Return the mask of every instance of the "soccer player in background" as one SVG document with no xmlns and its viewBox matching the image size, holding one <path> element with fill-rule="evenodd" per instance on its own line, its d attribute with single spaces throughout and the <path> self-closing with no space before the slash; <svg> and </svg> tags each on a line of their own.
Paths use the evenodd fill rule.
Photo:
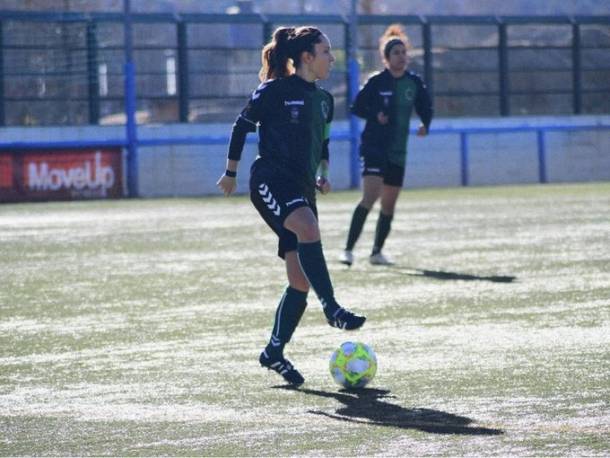
<svg viewBox="0 0 610 458">
<path fill-rule="evenodd" d="M 381 56 L 385 65 L 385 69 L 371 77 L 359 92 L 351 109 L 352 113 L 367 120 L 361 138 L 360 155 L 362 160 L 363 194 L 361 200 L 354 210 L 345 247 L 339 261 L 350 266 L 354 262 L 353 249 L 360 235 L 369 212 L 377 200 L 381 197 L 381 209 L 377 222 L 373 247 L 369 260 L 373 265 L 388 265 L 393 263 L 382 252 L 383 245 L 390 231 L 396 203 L 403 184 L 406 164 L 410 118 L 414 108 L 422 122 L 417 131 L 417 136 L 427 136 L 433 113 L 430 96 L 424 83 L 415 73 L 407 71 L 409 40 L 401 26 L 395 24 L 388 27 L 379 40 Z"/>
<path fill-rule="evenodd" d="M 320 301 L 327 320 L 331 326 L 348 330 L 357 329 L 363 325 L 365 317 L 356 315 L 337 304 L 322 248 L 316 208 L 316 187 L 323 195 L 331 190 L 328 179 L 329 139 L 329 125 L 333 116 L 334 101 L 331 94 L 317 86 L 315 81 L 328 78 L 334 58 L 328 38 L 315 27 L 281 27 L 274 32 L 272 41 L 263 47 L 260 77 L 262 83 L 254 92 L 233 126 L 225 172 L 216 185 L 228 196 L 236 189 L 236 173 L 247 133 L 259 130 L 259 153 L 251 168 L 250 183 L 250 198 L 262 218 L 279 237 L 278 255 L 285 260 L 288 284 L 276 310 L 274 325 L 269 343 L 260 355 L 259 364 L 280 374 L 290 385 L 299 386 L 305 379 L 283 355 L 284 347 L 289 341 L 306 308 L 306 300 L 310 284 Z"/>
</svg>

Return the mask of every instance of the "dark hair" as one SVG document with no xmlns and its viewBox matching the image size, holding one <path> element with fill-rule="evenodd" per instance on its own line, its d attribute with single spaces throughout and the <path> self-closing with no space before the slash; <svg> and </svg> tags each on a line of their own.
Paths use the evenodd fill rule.
<svg viewBox="0 0 610 458">
<path fill-rule="evenodd" d="M 301 53 L 308 52 L 315 55 L 315 44 L 321 42 L 323 34 L 319 29 L 309 26 L 295 28 L 293 27 L 281 27 L 275 30 L 272 40 L 264 46 L 261 57 L 262 65 L 259 75 L 260 81 L 288 76 L 293 73 L 295 69 L 299 67 L 301 62 Z"/>
<path fill-rule="evenodd" d="M 408 37 L 405 32 L 403 28 L 400 24 L 392 24 L 385 30 L 384 34 L 380 37 L 379 42 L 380 46 L 379 49 L 381 54 L 386 60 L 388 59 L 392 48 L 396 45 L 401 44 L 407 48 L 410 48 L 410 43 Z"/>
</svg>

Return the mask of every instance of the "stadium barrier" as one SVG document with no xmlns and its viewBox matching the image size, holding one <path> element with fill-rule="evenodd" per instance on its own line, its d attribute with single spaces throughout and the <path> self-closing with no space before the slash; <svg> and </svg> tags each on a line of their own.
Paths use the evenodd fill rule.
<svg viewBox="0 0 610 458">
<path fill-rule="evenodd" d="M 610 180 L 610 116 L 518 119 L 517 118 L 460 120 L 442 119 L 435 121 L 428 138 L 421 140 L 412 134 L 405 187 L 490 185 L 497 184 L 603 180 Z M 136 146 L 140 152 L 137 170 L 140 180 L 138 195 L 149 197 L 216 194 L 215 181 L 223 170 L 231 125 L 219 124 L 208 128 L 219 133 L 214 135 L 187 135 L 200 127 L 195 125 L 141 127 Z M 95 127 L 79 128 L 87 140 L 19 141 L 19 129 L 12 130 L 16 140 L 0 142 L 0 157 L 24 157 L 35 152 L 50 155 L 76 149 L 86 151 L 125 150 L 127 143 L 122 126 L 97 127 L 98 140 L 91 140 Z M 359 158 L 353 156 L 348 121 L 338 122 L 331 136 L 332 148 L 331 178 L 336 190 L 354 188 L 350 171 L 359 167 Z M 62 198 L 100 198 L 103 191 L 100 181 L 98 188 L 90 186 L 85 194 L 74 189 L 64 194 Z M 255 157 L 257 138 L 252 134 L 248 139 L 242 163 L 248 163 Z M 40 179 L 32 184 L 26 170 L 22 169 L 22 175 L 14 183 L 22 192 L 40 184 Z M 7 180 L 0 181 L 0 201 L 14 201 L 19 192 L 7 190 Z M 247 192 L 247 168 L 245 164 L 240 167 L 238 192 Z M 118 183 L 124 187 L 124 155 L 123 166 L 114 171 Z M 6 160 L 0 160 L 0 176 L 7 177 Z M 60 186 L 60 175 L 50 177 L 55 187 Z M 86 162 L 91 163 L 91 157 L 84 156 L 81 168 L 86 171 Z M 114 191 L 106 197 L 118 197 L 123 194 Z M 96 178 L 92 175 L 87 183 L 94 184 Z M 36 128 L 27 128 L 31 135 Z M 47 127 L 44 134 L 49 138 Z"/>
</svg>

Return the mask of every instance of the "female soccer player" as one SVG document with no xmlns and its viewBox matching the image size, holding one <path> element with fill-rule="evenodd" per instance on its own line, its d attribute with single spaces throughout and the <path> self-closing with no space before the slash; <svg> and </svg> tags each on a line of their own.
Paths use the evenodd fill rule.
<svg viewBox="0 0 610 458">
<path fill-rule="evenodd" d="M 289 284 L 278 305 L 274 325 L 269 343 L 260 355 L 259 364 L 280 374 L 290 385 L 299 386 L 305 379 L 283 355 L 284 346 L 288 343 L 306 308 L 306 299 L 310 285 L 318 296 L 328 323 L 334 327 L 349 330 L 360 328 L 366 319 L 341 307 L 336 301 L 322 248 L 316 210 L 316 187 L 324 194 L 330 191 L 328 176 L 328 157 L 329 125 L 333 116 L 333 96 L 316 85 L 315 80 L 328 78 L 334 58 L 328 38 L 315 27 L 282 27 L 275 31 L 271 42 L 263 47 L 260 77 L 262 83 L 254 92 L 245 108 L 238 117 L 233 127 L 225 172 L 216 185 L 228 196 L 236 189 L 236 173 L 247 133 L 259 130 L 259 155 L 251 167 L 250 186 L 251 201 L 264 220 L 279 237 L 278 254 L 285 262 Z"/>
<path fill-rule="evenodd" d="M 370 210 L 377 200 L 381 197 L 381 209 L 377 223 L 373 248 L 369 260 L 373 265 L 388 265 L 392 263 L 381 251 L 390 230 L 396 203 L 403 184 L 406 163 L 408 138 L 411 113 L 414 107 L 421 121 L 417 134 L 419 137 L 427 135 L 432 117 L 431 100 L 425 85 L 419 76 L 407 70 L 409 41 L 401 26 L 390 25 L 380 39 L 380 52 L 386 69 L 372 76 L 360 91 L 351 109 L 352 113 L 367 120 L 361 138 L 360 154 L 363 165 L 363 195 L 353 214 L 345 248 L 340 259 L 342 263 L 350 265 L 354 262 L 353 249 L 358 239 Z"/>
</svg>

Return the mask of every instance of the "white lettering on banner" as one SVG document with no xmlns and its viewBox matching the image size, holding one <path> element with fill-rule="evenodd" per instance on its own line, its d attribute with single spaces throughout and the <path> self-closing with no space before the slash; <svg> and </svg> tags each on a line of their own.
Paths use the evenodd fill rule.
<svg viewBox="0 0 610 458">
<path fill-rule="evenodd" d="M 56 167 L 51 169 L 46 161 L 39 164 L 30 163 L 28 169 L 29 175 L 28 184 L 30 189 L 40 191 L 56 191 L 63 188 L 68 189 L 82 190 L 86 188 L 91 189 L 101 189 L 102 196 L 106 196 L 106 191 L 114 186 L 115 180 L 115 173 L 111 166 L 102 166 L 101 159 L 101 154 L 98 150 L 95 154 L 94 160 L 84 162 L 82 167 L 74 167 L 67 169 Z"/>
</svg>

